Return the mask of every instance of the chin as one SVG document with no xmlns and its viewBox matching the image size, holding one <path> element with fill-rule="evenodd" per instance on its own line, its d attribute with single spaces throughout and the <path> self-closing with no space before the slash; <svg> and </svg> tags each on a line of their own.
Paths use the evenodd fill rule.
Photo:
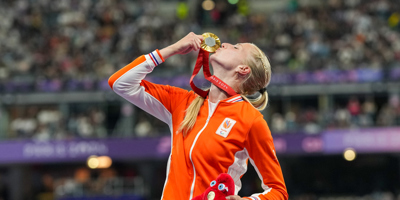
<svg viewBox="0 0 400 200">
<path fill-rule="evenodd" d="M 220 62 L 224 59 L 221 60 L 221 57 L 218 55 L 214 53 L 215 54 L 211 54 L 211 56 L 209 58 L 210 63 L 222 63 Z"/>
<path fill-rule="evenodd" d="M 216 56 L 216 53 L 212 53 L 211 55 L 210 53 L 210 60 Z"/>
<path fill-rule="evenodd" d="M 211 64 L 215 63 L 216 59 L 216 58 L 215 54 L 211 54 L 210 58 L 209 56 L 209 61 Z"/>
</svg>

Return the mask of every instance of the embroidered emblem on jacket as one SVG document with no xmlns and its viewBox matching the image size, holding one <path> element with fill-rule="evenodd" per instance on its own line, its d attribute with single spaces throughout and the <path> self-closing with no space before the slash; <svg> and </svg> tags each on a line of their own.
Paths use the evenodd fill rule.
<svg viewBox="0 0 400 200">
<path fill-rule="evenodd" d="M 226 138 L 234 125 L 237 122 L 234 120 L 229 118 L 225 118 L 222 123 L 217 130 L 216 133 L 217 134 L 221 136 Z"/>
</svg>

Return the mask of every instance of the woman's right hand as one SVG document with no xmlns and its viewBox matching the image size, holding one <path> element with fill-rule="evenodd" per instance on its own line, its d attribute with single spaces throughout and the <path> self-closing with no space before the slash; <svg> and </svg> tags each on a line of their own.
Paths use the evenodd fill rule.
<svg viewBox="0 0 400 200">
<path fill-rule="evenodd" d="M 171 56 L 177 54 L 182 54 L 180 55 L 186 54 L 192 51 L 198 51 L 200 48 L 201 43 L 203 39 L 203 35 L 196 35 L 195 33 L 191 32 L 190 33 L 177 42 L 161 50 L 160 51 L 160 52 L 164 59 L 166 59 Z"/>
</svg>

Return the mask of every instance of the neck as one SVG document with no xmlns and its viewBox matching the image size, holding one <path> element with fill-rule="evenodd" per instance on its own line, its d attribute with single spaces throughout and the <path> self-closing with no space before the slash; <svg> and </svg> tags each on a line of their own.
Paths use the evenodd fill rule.
<svg viewBox="0 0 400 200">
<path fill-rule="evenodd" d="M 214 75 L 223 81 L 223 82 L 233 88 L 236 92 L 241 80 L 240 80 L 235 76 L 236 74 L 237 73 L 231 70 L 230 72 L 223 69 L 223 67 L 219 66 L 217 67 L 213 67 L 214 71 Z M 226 99 L 230 97 L 226 92 L 213 84 L 211 84 L 210 90 L 208 96 L 210 102 L 215 103 L 222 100 Z M 216 65 L 215 63 L 213 66 Z"/>
<path fill-rule="evenodd" d="M 229 97 L 226 93 L 227 92 L 225 92 L 213 84 L 212 84 L 210 88 L 210 90 L 208 96 L 210 102 L 215 103 L 219 101 L 223 100 Z"/>
</svg>

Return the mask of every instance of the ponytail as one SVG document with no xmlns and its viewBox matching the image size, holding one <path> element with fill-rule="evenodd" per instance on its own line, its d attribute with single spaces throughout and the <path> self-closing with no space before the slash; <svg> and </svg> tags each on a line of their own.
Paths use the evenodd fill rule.
<svg viewBox="0 0 400 200">
<path fill-rule="evenodd" d="M 200 96 L 197 96 L 192 102 L 186 110 L 186 111 L 184 119 L 180 125 L 179 130 L 179 132 L 182 132 L 185 138 L 188 133 L 193 127 L 196 122 L 197 117 L 199 113 L 200 109 L 203 104 L 205 99 Z"/>
<path fill-rule="evenodd" d="M 258 110 L 260 111 L 264 110 L 268 103 L 268 94 L 266 90 L 260 95 L 260 96 L 255 99 L 250 99 L 245 96 L 246 95 L 241 95 L 244 100 L 249 102 L 254 107 Z"/>
</svg>

